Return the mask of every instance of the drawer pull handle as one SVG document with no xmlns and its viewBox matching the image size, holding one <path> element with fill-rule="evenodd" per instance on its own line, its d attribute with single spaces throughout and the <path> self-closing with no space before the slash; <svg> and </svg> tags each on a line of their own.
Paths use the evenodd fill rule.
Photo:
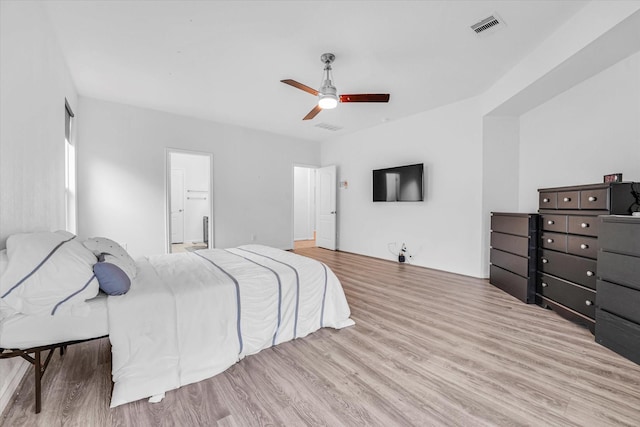
<svg viewBox="0 0 640 427">
<path fill-rule="evenodd" d="M 594 303 L 591 302 L 593 301 L 587 300 L 585 301 L 585 305 L 590 306 Z"/>
<path fill-rule="evenodd" d="M 548 264 L 548 259 L 544 258 L 542 258 L 542 263 L 546 264 L 547 262 Z"/>
<path fill-rule="evenodd" d="M 594 276 L 594 272 L 589 270 L 586 273 L 586 275 L 590 277 Z"/>
<path fill-rule="evenodd" d="M 552 225 L 556 223 L 552 220 L 548 220 L 547 223 L 548 225 Z"/>
<path fill-rule="evenodd" d="M 589 224 L 587 223 L 583 223 L 585 222 L 581 223 L 581 228 L 588 228 L 589 226 Z"/>
<path fill-rule="evenodd" d="M 588 196 L 588 201 L 591 202 L 595 202 L 597 199 L 598 198 L 594 196 L 590 196 L 589 198 Z"/>
<path fill-rule="evenodd" d="M 544 282 L 542 282 L 541 285 L 543 288 L 548 286 L 548 284 Z"/>
<path fill-rule="evenodd" d="M 549 238 L 548 240 L 547 238 L 547 243 L 553 243 L 554 241 L 554 240 Z"/>
<path fill-rule="evenodd" d="M 589 247 L 589 245 L 585 244 L 581 244 L 580 247 L 582 249 L 588 249 Z"/>
<path fill-rule="evenodd" d="M 571 200 L 571 198 L 567 197 L 566 197 L 562 200 L 565 202 L 570 202 Z"/>
<path fill-rule="evenodd" d="M 543 198 L 543 202 L 546 203 L 547 203 L 551 200 L 547 198 Z"/>
</svg>

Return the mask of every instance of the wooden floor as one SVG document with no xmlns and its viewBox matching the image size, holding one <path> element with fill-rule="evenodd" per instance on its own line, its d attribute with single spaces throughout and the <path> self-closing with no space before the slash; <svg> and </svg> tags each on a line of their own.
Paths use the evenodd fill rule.
<svg viewBox="0 0 640 427">
<path fill-rule="evenodd" d="M 310 240 L 298 240 L 294 241 L 294 250 L 312 248 L 316 247 L 316 242 L 315 238 Z"/>
<path fill-rule="evenodd" d="M 595 343 L 590 332 L 557 316 L 554 312 L 522 303 L 482 280 L 348 254 L 313 248 L 296 251 L 326 262 L 341 279 L 357 325 L 338 331 L 327 328 L 305 337 L 250 356 L 216 377 L 168 393 L 164 401 L 155 405 L 143 400 L 110 410 L 110 347 L 107 339 L 71 346 L 62 361 L 56 354 L 44 378 L 42 414 L 33 414 L 33 376 L 27 376 L 0 421 L 7 426 L 111 426 L 193 426 L 316 425 L 341 426 L 593 426 L 640 425 L 640 367 Z"/>
</svg>

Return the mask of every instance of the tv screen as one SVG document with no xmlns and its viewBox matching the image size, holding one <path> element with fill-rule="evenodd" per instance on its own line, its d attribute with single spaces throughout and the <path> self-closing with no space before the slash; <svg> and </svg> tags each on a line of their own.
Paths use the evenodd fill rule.
<svg viewBox="0 0 640 427">
<path fill-rule="evenodd" d="M 423 164 L 409 165 L 383 169 L 373 170 L 373 202 L 391 202 L 398 201 L 402 202 L 409 201 L 424 201 L 423 183 L 424 169 Z"/>
</svg>

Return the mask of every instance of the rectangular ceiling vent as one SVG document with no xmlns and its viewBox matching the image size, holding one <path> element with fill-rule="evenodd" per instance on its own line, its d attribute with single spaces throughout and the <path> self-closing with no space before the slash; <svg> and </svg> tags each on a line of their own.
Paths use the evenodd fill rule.
<svg viewBox="0 0 640 427">
<path fill-rule="evenodd" d="M 493 33 L 506 26 L 504 22 L 496 13 L 482 20 L 475 24 L 470 27 L 476 34 L 481 35 L 489 34 Z"/>
<path fill-rule="evenodd" d="M 315 127 L 316 127 L 331 131 L 337 131 L 342 129 L 342 127 L 325 123 L 320 123 L 315 125 Z"/>
</svg>

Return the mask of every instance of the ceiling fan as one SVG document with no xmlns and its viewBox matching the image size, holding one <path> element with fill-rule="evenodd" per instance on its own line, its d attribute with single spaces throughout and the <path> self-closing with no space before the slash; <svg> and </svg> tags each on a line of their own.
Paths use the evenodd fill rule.
<svg viewBox="0 0 640 427">
<path fill-rule="evenodd" d="M 321 55 L 321 60 L 325 65 L 324 67 L 323 78 L 320 89 L 316 90 L 310 87 L 291 79 L 280 80 L 281 82 L 292 86 L 318 97 L 318 103 L 302 120 L 308 120 L 312 119 L 323 109 L 331 109 L 336 107 L 339 102 L 343 103 L 356 102 L 389 102 L 390 94 L 344 94 L 338 95 L 336 88 L 333 84 L 332 79 L 332 69 L 331 65 L 335 59 L 335 55 L 331 53 L 326 53 Z"/>
</svg>

